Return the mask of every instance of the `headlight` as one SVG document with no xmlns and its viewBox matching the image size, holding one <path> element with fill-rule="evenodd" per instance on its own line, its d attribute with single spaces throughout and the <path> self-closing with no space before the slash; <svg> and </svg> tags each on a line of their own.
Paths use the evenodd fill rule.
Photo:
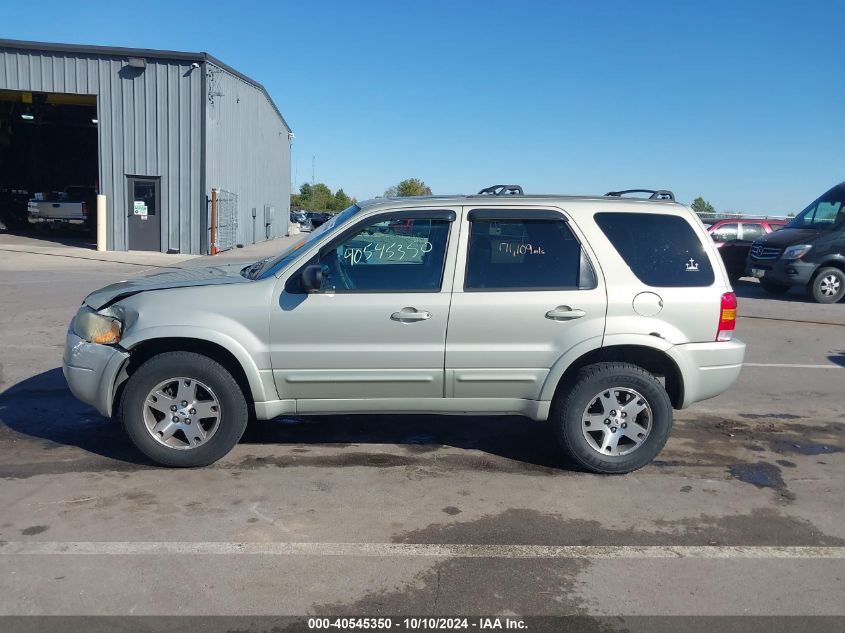
<svg viewBox="0 0 845 633">
<path fill-rule="evenodd" d="M 84 305 L 76 315 L 73 322 L 73 331 L 82 338 L 92 343 L 105 344 L 117 344 L 120 340 L 122 324 L 118 319 L 100 314 Z"/>
<path fill-rule="evenodd" d="M 811 250 L 812 245 L 802 244 L 804 245 L 795 245 L 787 247 L 782 255 L 782 259 L 799 259 Z"/>
</svg>

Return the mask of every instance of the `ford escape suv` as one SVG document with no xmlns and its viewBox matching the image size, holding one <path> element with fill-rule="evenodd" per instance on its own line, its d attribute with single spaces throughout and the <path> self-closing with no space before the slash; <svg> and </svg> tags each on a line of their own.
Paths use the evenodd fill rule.
<svg viewBox="0 0 845 633">
<path fill-rule="evenodd" d="M 110 285 L 87 296 L 69 328 L 63 366 L 71 390 L 81 400 L 118 419 L 135 445 L 152 460 L 167 466 L 202 466 L 221 458 L 238 442 L 250 418 L 268 419 L 285 414 L 384 413 L 518 414 L 550 422 L 565 452 L 583 469 L 605 473 L 627 473 L 649 463 L 663 447 L 672 427 L 673 410 L 716 396 L 732 385 L 740 372 L 746 345 L 732 338 L 737 305 L 716 247 L 695 215 L 666 191 L 647 191 L 649 199 L 631 199 L 625 191 L 594 197 L 528 196 L 518 186 L 501 186 L 472 196 L 376 199 L 350 207 L 274 258 L 247 265 L 223 265 L 161 273 Z"/>
</svg>

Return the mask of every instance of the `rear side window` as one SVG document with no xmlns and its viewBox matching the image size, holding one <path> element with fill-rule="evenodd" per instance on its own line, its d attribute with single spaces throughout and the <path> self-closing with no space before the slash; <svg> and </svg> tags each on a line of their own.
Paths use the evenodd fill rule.
<svg viewBox="0 0 845 633">
<path fill-rule="evenodd" d="M 649 286 L 660 287 L 699 287 L 710 286 L 714 281 L 714 274 L 705 248 L 691 226 L 684 218 L 677 216 L 640 213 L 626 213 L 611 212 L 595 214 L 595 221 L 638 279 Z"/>
<path fill-rule="evenodd" d="M 762 225 L 749 223 L 749 224 L 742 224 L 742 239 L 746 241 L 753 241 L 764 235 L 765 231 Z"/>
<path fill-rule="evenodd" d="M 577 240 L 563 219 L 472 219 L 464 289 L 470 291 L 567 289 L 592 288 L 596 285 L 595 275 Z"/>
</svg>

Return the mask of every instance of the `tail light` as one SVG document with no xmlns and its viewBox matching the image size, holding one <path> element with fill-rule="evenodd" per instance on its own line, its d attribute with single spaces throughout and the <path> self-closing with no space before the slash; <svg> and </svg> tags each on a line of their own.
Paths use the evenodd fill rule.
<svg viewBox="0 0 845 633">
<path fill-rule="evenodd" d="M 82 201 L 81 205 L 82 213 L 83 217 L 88 217 L 88 207 L 86 203 Z"/>
<path fill-rule="evenodd" d="M 737 309 L 737 301 L 735 293 L 731 292 L 722 294 L 721 300 L 720 319 L 715 341 L 727 341 L 731 340 L 736 325 Z"/>
</svg>

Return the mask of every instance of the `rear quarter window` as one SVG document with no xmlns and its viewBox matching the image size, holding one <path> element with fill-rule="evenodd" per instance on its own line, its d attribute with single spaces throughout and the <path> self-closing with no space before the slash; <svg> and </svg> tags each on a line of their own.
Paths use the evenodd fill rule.
<svg viewBox="0 0 845 633">
<path fill-rule="evenodd" d="M 707 252 L 703 244 L 688 221 L 679 216 L 644 213 L 616 212 L 595 213 L 596 223 L 634 274 L 644 284 L 655 287 L 705 287 L 713 284 L 715 277 Z"/>
</svg>

